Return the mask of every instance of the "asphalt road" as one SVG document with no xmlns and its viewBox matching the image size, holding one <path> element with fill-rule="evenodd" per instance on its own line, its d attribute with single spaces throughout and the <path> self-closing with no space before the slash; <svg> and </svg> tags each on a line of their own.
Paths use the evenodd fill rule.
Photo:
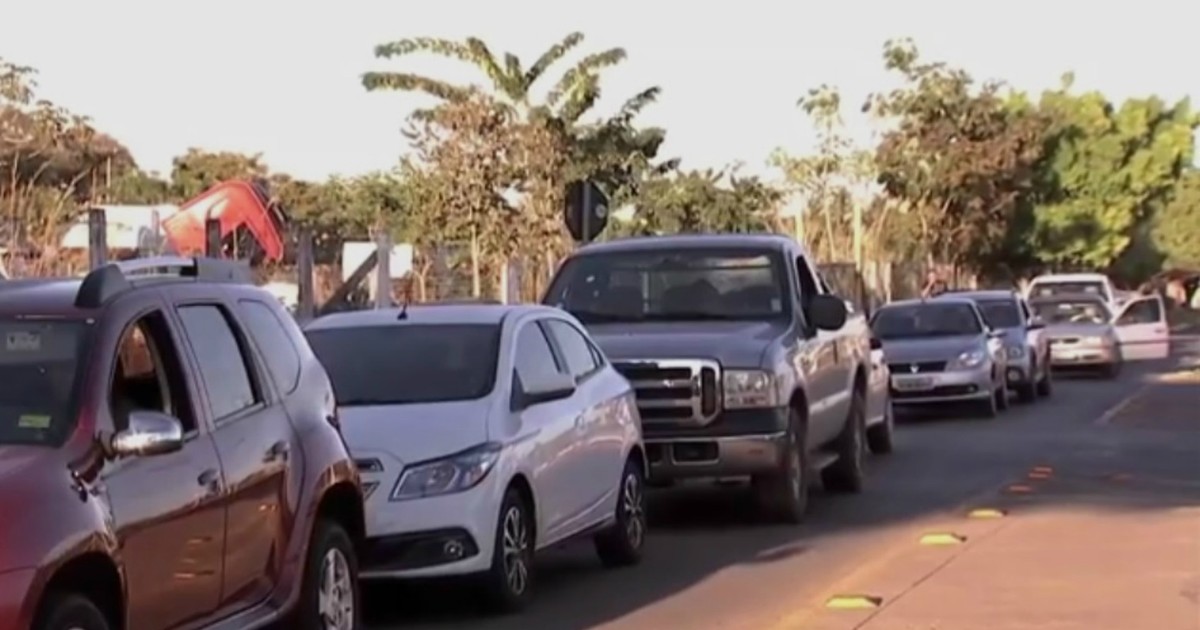
<svg viewBox="0 0 1200 630">
<path fill-rule="evenodd" d="M 1129 366 L 1116 381 L 1058 378 L 1053 397 L 1028 405 L 1014 404 L 1008 412 L 994 420 L 949 416 L 905 420 L 898 426 L 896 453 L 871 459 L 867 491 L 855 496 L 825 495 L 818 491 L 805 524 L 793 527 L 756 524 L 747 493 L 736 488 L 672 490 L 650 496 L 652 533 L 643 565 L 612 571 L 601 569 L 588 543 L 576 543 L 546 554 L 539 566 L 537 601 L 527 613 L 512 617 L 488 617 L 476 611 L 470 591 L 451 584 L 370 585 L 365 603 L 371 630 L 456 628 L 573 630 L 591 628 L 632 630 L 748 628 L 772 630 L 782 618 L 794 619 L 822 599 L 834 585 L 871 566 L 921 524 L 974 505 L 1027 468 L 1084 444 L 1107 413 L 1142 388 L 1145 375 L 1170 369 L 1180 357 L 1170 362 Z M 1199 350 L 1197 342 L 1180 342 L 1177 347 L 1189 356 Z"/>
</svg>

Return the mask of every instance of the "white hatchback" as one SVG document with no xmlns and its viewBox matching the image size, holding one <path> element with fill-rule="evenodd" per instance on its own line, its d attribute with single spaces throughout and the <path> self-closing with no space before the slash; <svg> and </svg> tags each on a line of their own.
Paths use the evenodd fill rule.
<svg viewBox="0 0 1200 630">
<path fill-rule="evenodd" d="M 610 567 L 639 562 L 646 534 L 643 484 L 645 465 L 640 419 L 630 383 L 615 371 L 571 314 L 544 306 L 459 304 L 348 312 L 321 317 L 306 327 L 306 334 L 333 381 L 343 433 L 358 466 L 365 486 L 368 544 L 361 561 L 363 578 L 412 578 L 478 574 L 491 602 L 499 610 L 516 610 L 528 603 L 533 585 L 535 551 L 577 536 L 593 536 L 601 562 Z"/>
</svg>

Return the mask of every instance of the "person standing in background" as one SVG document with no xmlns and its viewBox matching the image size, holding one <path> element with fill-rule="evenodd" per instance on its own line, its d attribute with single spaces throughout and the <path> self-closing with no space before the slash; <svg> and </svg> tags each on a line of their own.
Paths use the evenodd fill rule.
<svg viewBox="0 0 1200 630">
<path fill-rule="evenodd" d="M 922 289 L 922 298 L 932 298 L 947 292 L 949 290 L 949 286 L 937 271 L 931 270 L 927 275 L 926 283 Z"/>
</svg>

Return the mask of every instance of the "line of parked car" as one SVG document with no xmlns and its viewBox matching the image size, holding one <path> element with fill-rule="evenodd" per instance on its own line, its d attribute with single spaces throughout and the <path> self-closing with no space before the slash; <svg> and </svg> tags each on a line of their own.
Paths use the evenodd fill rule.
<svg viewBox="0 0 1200 630">
<path fill-rule="evenodd" d="M 804 251 L 790 238 L 764 235 L 699 235 L 631 239 L 582 247 L 560 267 L 541 305 L 437 304 L 334 314 L 300 326 L 233 261 L 158 258 L 107 265 L 80 279 L 0 282 L 0 498 L 5 546 L 0 552 L 0 630 L 155 630 L 175 628 L 353 629 L 361 624 L 359 581 L 464 576 L 497 611 L 521 610 L 535 593 L 537 552 L 566 540 L 590 538 L 604 566 L 637 564 L 647 541 L 646 489 L 699 480 L 747 479 L 765 520 L 797 524 L 805 515 L 811 486 L 852 493 L 863 490 L 866 455 L 894 450 L 894 404 L 972 401 L 991 414 L 1007 404 L 1010 386 L 1026 401 L 1051 392 L 1050 366 L 1158 353 L 1142 316 L 1163 304 L 1141 297 L 1125 301 L 1118 316 L 1107 297 L 1088 297 L 1089 287 L 1038 289 L 1028 301 L 1011 293 L 975 293 L 888 304 L 869 317 L 833 293 Z M 1075 343 L 1055 343 L 1069 330 L 1079 330 Z"/>
</svg>

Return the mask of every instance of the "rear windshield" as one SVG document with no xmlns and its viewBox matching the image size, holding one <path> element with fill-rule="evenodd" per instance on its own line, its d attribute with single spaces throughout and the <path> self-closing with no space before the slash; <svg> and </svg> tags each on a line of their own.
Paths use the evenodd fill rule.
<svg viewBox="0 0 1200 630">
<path fill-rule="evenodd" d="M 969 304 L 926 302 L 925 303 L 890 306 L 879 309 L 872 321 L 872 332 L 880 340 L 971 335 L 982 334 L 982 328 L 975 310 Z"/>
<path fill-rule="evenodd" d="M 3 341 L 0 351 L 0 444 L 49 444 L 65 436 L 74 422 L 73 410 L 80 370 L 89 326 L 82 321 L 35 321 L 12 319 L 0 319 L 0 337 Z"/>
<path fill-rule="evenodd" d="M 994 300 L 983 300 L 976 302 L 986 322 L 991 328 L 1012 328 L 1022 326 L 1020 308 L 1015 300 Z"/>
<path fill-rule="evenodd" d="M 1030 297 L 1051 297 L 1064 295 L 1079 294 L 1095 295 L 1109 300 L 1104 283 L 1097 281 L 1081 281 L 1077 282 L 1057 281 L 1046 281 L 1042 282 L 1036 282 L 1031 286 Z"/>
<path fill-rule="evenodd" d="M 400 325 L 319 329 L 305 332 L 311 346 L 330 376 L 338 403 L 342 406 L 356 406 L 442 402 L 476 399 L 487 395 L 494 387 L 500 330 L 497 324 L 404 324 Z"/>
<path fill-rule="evenodd" d="M 585 323 L 616 321 L 726 320 L 757 320 L 783 317 L 789 313 L 786 270 L 778 253 L 761 249 L 696 248 L 589 254 L 570 259 L 559 272 L 543 302 L 567 310 Z"/>
<path fill-rule="evenodd" d="M 1047 325 L 1062 324 L 1104 324 L 1111 320 L 1112 314 L 1105 304 L 1097 300 L 1056 300 L 1050 301 L 1031 302 L 1031 308 Z"/>
</svg>

